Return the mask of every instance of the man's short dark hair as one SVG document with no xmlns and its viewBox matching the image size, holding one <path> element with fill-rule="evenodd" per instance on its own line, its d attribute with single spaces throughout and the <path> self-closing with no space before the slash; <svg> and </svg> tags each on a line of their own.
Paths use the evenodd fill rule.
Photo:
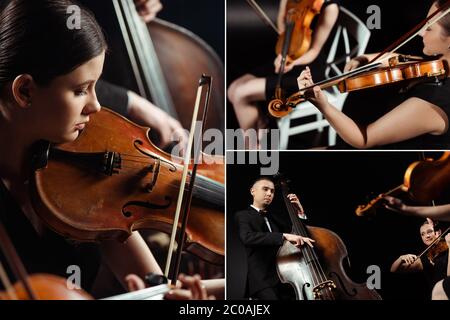
<svg viewBox="0 0 450 320">
<path fill-rule="evenodd" d="M 252 182 L 250 186 L 251 188 L 258 182 L 264 180 L 269 181 L 275 184 L 274 180 L 272 176 L 266 176 L 260 175 L 262 176 L 258 176 L 256 179 L 255 178 Z"/>
</svg>

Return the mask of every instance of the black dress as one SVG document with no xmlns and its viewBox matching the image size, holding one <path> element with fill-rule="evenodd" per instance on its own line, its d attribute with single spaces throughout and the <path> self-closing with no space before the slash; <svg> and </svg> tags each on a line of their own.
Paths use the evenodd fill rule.
<svg viewBox="0 0 450 320">
<path fill-rule="evenodd" d="M 431 292 L 433 288 L 437 282 L 444 279 L 447 275 L 448 254 L 448 250 L 444 253 L 442 253 L 433 260 L 434 265 L 430 262 L 426 256 L 421 256 L 421 261 L 423 266 L 423 270 L 429 287 L 429 292 L 431 297 Z"/>
<path fill-rule="evenodd" d="M 79 243 L 67 240 L 58 234 L 46 228 L 42 235 L 37 233 L 31 223 L 25 215 L 4 185 L 0 181 L 0 220 L 9 236 L 17 252 L 25 267 L 28 274 L 41 273 L 47 273 L 52 274 L 66 278 L 72 275 L 73 271 L 68 270 L 69 266 L 79 266 L 81 273 L 81 287 L 85 290 L 89 292 L 91 289 L 97 274 L 100 264 L 101 257 L 98 245 L 94 243 Z M 3 254 L 0 249 L 0 260 L 5 267 L 10 278 L 14 283 L 11 271 Z"/>
</svg>

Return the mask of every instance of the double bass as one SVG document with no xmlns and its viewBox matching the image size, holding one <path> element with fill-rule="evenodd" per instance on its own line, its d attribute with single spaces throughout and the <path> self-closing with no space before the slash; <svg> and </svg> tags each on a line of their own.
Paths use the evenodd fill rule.
<svg viewBox="0 0 450 320">
<path fill-rule="evenodd" d="M 292 223 L 292 233 L 305 237 L 309 237 L 315 240 L 314 244 L 314 248 L 305 245 L 299 248 L 289 242 L 285 241 L 283 245 L 279 250 L 277 256 L 277 268 L 280 279 L 283 283 L 288 283 L 293 286 L 298 300 L 380 300 L 381 298 L 377 292 L 373 289 L 369 289 L 366 284 L 359 284 L 352 281 L 347 275 L 343 267 L 343 263 L 344 259 L 348 259 L 348 254 L 345 245 L 338 235 L 328 229 L 309 226 L 305 226 L 302 221 L 298 218 L 296 209 L 286 196 L 289 194 L 288 182 L 285 178 L 281 178 L 279 182 L 284 200 Z"/>
<path fill-rule="evenodd" d="M 106 77 L 114 82 L 133 90 L 151 101 L 181 123 L 184 128 L 189 128 L 195 98 L 195 83 L 202 74 L 210 74 L 214 80 L 215 88 L 211 94 L 211 100 L 207 128 L 216 128 L 223 131 L 224 125 L 224 68 L 221 60 L 213 49 L 204 41 L 192 32 L 176 24 L 157 18 L 148 23 L 144 23 L 138 14 L 133 0 L 112 0 L 112 3 L 107 3 L 98 4 L 98 10 L 111 11 L 105 21 L 111 34 L 108 40 L 112 43 L 113 49 L 109 58 L 111 63 L 106 65 L 105 72 Z M 114 16 L 118 21 L 112 21 Z"/>
</svg>

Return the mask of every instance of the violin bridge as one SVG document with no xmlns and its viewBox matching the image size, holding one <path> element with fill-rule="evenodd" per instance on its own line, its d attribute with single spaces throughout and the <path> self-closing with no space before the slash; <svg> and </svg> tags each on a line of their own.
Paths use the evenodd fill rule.
<svg viewBox="0 0 450 320">
<path fill-rule="evenodd" d="M 439 70 L 435 72 L 429 72 L 427 73 L 427 77 L 438 77 L 446 74 L 446 71 L 444 69 L 440 69 L 442 70 Z"/>
<path fill-rule="evenodd" d="M 159 174 L 160 170 L 161 162 L 159 159 L 155 159 L 155 163 L 149 167 L 149 172 L 153 172 L 152 179 L 150 183 L 146 185 L 146 191 L 150 193 L 152 192 L 154 187 L 156 184 L 157 178 Z"/>
</svg>

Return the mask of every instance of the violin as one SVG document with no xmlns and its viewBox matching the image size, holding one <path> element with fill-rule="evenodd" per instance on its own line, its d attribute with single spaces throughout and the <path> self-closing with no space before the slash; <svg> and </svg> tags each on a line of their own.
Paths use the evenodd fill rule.
<svg viewBox="0 0 450 320">
<path fill-rule="evenodd" d="M 375 209 L 384 203 L 384 196 L 389 195 L 395 196 L 406 192 L 410 198 L 420 203 L 426 203 L 439 198 L 445 192 L 449 190 L 450 184 L 450 152 L 444 152 L 442 156 L 436 160 L 429 158 L 422 161 L 417 161 L 408 166 L 404 176 L 404 180 L 403 184 L 385 193 L 380 195 L 373 199 L 367 204 L 358 206 L 355 212 L 357 216 L 371 215 L 375 214 Z"/>
<path fill-rule="evenodd" d="M 284 95 L 281 87 L 281 83 L 285 66 L 295 60 L 299 58 L 308 51 L 311 45 L 312 35 L 311 25 L 315 16 L 319 14 L 325 1 L 323 0 L 287 0 L 285 11 L 285 31 L 281 33 L 278 29 L 254 0 L 246 0 L 249 4 L 262 19 L 271 27 L 272 27 L 279 36 L 275 48 L 276 55 L 281 55 L 281 61 L 274 95 L 275 99 L 283 99 Z"/>
<path fill-rule="evenodd" d="M 101 111 L 91 116 L 91 120 L 75 141 L 58 145 L 52 145 L 47 142 L 40 143 L 36 148 L 33 159 L 34 172 L 31 178 L 31 199 L 36 212 L 52 230 L 69 238 L 82 241 L 93 241 L 108 239 L 126 240 L 132 231 L 147 228 L 169 233 L 172 229 L 182 173 L 181 159 L 175 158 L 156 147 L 148 138 L 149 129 L 138 126 L 110 110 L 103 108 Z M 217 264 L 224 264 L 224 173 L 223 158 L 203 154 L 203 162 L 198 165 L 195 184 L 192 188 L 193 199 L 189 218 L 186 229 L 186 240 L 181 247 L 207 261 Z"/>
<path fill-rule="evenodd" d="M 82 289 L 69 289 L 67 285 L 67 280 L 61 277 L 49 274 L 34 274 L 27 277 L 27 280 L 30 285 L 34 295 L 35 296 L 31 298 L 24 288 L 23 284 L 19 281 L 12 287 L 4 291 L 0 291 L 0 300 L 94 300 L 94 297 Z M 101 299 L 102 300 L 163 300 L 165 294 L 175 287 L 165 284 L 155 286 L 140 290 L 117 295 Z"/>
<path fill-rule="evenodd" d="M 296 293 L 297 300 L 356 300 L 360 299 L 371 300 L 380 300 L 381 298 L 375 290 L 368 288 L 366 284 L 358 284 L 352 281 L 346 274 L 341 262 L 348 257 L 347 249 L 341 238 L 336 234 L 328 229 L 309 226 L 305 226 L 298 217 L 296 209 L 287 197 L 289 193 L 287 182 L 283 177 L 279 182 L 282 190 L 282 194 L 293 226 L 291 233 L 314 239 L 314 249 L 305 244 L 302 248 L 298 248 L 286 240 L 277 253 L 277 270 L 281 281 L 292 285 Z"/>
<path fill-rule="evenodd" d="M 212 76 L 216 84 L 215 89 L 211 94 L 211 104 L 208 116 L 207 128 L 216 128 L 223 131 L 224 123 L 224 69 L 223 64 L 214 50 L 195 34 L 180 26 L 157 18 L 146 24 L 142 20 L 138 14 L 133 0 L 112 0 L 113 8 L 125 46 L 125 50 L 129 58 L 131 75 L 117 76 L 116 83 L 130 82 L 124 87 L 133 87 L 141 96 L 150 100 L 174 118 L 180 121 L 184 128 L 189 128 L 194 103 L 196 98 L 194 88 L 189 85 L 195 83 L 201 74 L 208 74 Z"/>
<path fill-rule="evenodd" d="M 403 62 L 407 58 L 400 56 L 390 60 L 390 67 L 380 67 L 377 64 L 368 66 L 367 68 L 359 69 L 355 72 L 351 72 L 322 81 L 304 89 L 298 93 L 293 94 L 284 101 L 281 99 L 274 99 L 270 101 L 268 109 L 270 114 L 275 117 L 279 118 L 288 114 L 300 103 L 306 100 L 305 96 L 305 92 L 313 87 L 318 86 L 323 89 L 336 85 L 341 93 L 349 92 L 366 89 L 393 84 L 401 82 L 420 81 L 438 81 L 447 77 L 449 73 L 449 66 L 445 60 L 437 60 L 414 62 Z"/>
<path fill-rule="evenodd" d="M 442 254 L 443 253 L 449 250 L 449 248 L 445 240 L 446 239 L 440 239 L 440 241 L 439 241 L 435 244 L 433 246 L 427 253 L 427 257 L 431 263 L 433 263 L 435 258 Z"/>
<path fill-rule="evenodd" d="M 319 14 L 324 3 L 324 0 L 288 0 L 286 6 L 286 31 L 279 35 L 275 49 L 277 55 L 282 54 L 283 46 L 287 38 L 288 45 L 286 64 L 301 57 L 304 53 L 308 51 L 311 45 L 312 35 L 311 24 L 315 16 Z M 288 38 L 288 29 L 292 28 Z"/>
<path fill-rule="evenodd" d="M 27 277 L 27 280 L 35 297 L 30 297 L 22 282 L 18 282 L 11 288 L 4 291 L 0 291 L 0 300 L 91 300 L 94 298 L 81 289 L 70 289 L 68 288 L 66 279 L 50 274 L 35 274 Z"/>
<path fill-rule="evenodd" d="M 337 85 L 341 93 L 393 84 L 394 83 L 416 81 L 438 81 L 448 76 L 449 72 L 449 67 L 446 61 L 437 59 L 429 61 L 415 61 L 410 64 L 402 62 L 407 59 L 399 58 L 389 59 L 389 67 L 382 67 L 380 59 L 386 52 L 394 52 L 419 34 L 423 29 L 432 25 L 447 15 L 450 11 L 450 0 L 448 0 L 440 9 L 436 11 L 379 54 L 366 65 L 348 72 L 317 83 L 309 87 L 304 88 L 300 91 L 286 98 L 279 94 L 268 103 L 268 112 L 274 117 L 279 118 L 288 114 L 300 103 L 306 100 L 304 95 L 306 91 L 318 85 L 322 89 Z"/>
<path fill-rule="evenodd" d="M 444 238 L 443 238 L 446 233 L 450 230 L 450 227 L 449 227 L 436 238 L 429 246 L 418 255 L 416 257 L 414 261 L 418 260 L 419 259 L 424 255 L 427 257 L 431 264 L 434 264 L 434 259 L 449 250 L 449 248 Z"/>
</svg>

